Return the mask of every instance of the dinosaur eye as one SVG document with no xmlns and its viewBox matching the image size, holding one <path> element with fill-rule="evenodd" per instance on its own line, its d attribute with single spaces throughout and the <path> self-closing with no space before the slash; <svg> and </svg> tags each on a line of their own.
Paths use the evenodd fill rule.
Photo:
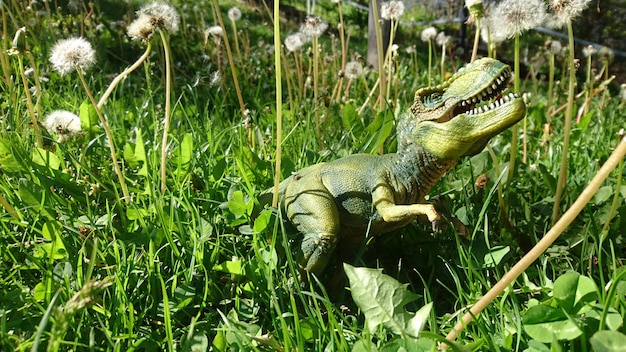
<svg viewBox="0 0 626 352">
<path fill-rule="evenodd" d="M 423 98 L 423 105 L 426 107 L 430 107 L 434 105 L 437 105 L 440 101 L 442 96 L 441 93 L 435 92 L 428 95 Z"/>
</svg>

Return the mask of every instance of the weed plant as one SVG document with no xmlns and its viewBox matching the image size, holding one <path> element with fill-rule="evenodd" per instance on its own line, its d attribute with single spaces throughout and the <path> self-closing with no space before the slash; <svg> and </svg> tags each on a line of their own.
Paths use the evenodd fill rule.
<svg viewBox="0 0 626 352">
<path fill-rule="evenodd" d="M 576 75 L 575 95 L 566 92 L 565 83 L 521 78 L 520 91 L 538 92 L 527 98 L 527 162 L 516 162 L 506 181 L 512 134 L 509 130 L 491 140 L 490 149 L 462 161 L 433 188 L 430 198 L 449 197 L 448 207 L 470 230 L 467 240 L 458 236 L 452 227 L 434 235 L 421 222 L 366 242 L 335 286 L 319 284 L 327 278 L 312 278 L 305 287 L 296 283 L 297 271 L 290 248 L 298 235 L 276 210 L 255 208 L 260 193 L 301 167 L 357 153 L 395 150 L 394 117 L 411 106 L 415 89 L 437 82 L 467 61 L 465 57 L 450 57 L 441 73 L 430 66 L 433 37 L 418 41 L 422 28 L 399 28 L 392 38 L 399 47 L 383 73 L 398 88 L 392 110 L 369 98 L 377 88 L 378 72 L 363 66 L 365 31 L 354 26 L 363 16 L 340 1 L 315 7 L 330 29 L 293 49 L 283 40 L 297 32 L 301 24 L 280 19 L 272 9 L 228 1 L 203 0 L 171 3 L 181 23 L 177 31 L 157 26 L 158 35 L 132 40 L 126 32 L 140 7 L 128 2 L 33 2 L 9 1 L 0 2 L 2 26 L 0 98 L 0 350 L 79 350 L 114 351 L 235 350 L 320 351 L 435 350 L 440 342 L 455 350 L 498 351 L 618 351 L 625 343 L 626 288 L 625 247 L 626 190 L 621 162 L 564 234 L 450 343 L 444 339 L 470 305 L 475 304 L 550 228 L 559 171 L 567 167 L 567 184 L 562 191 L 561 210 L 571 205 L 620 141 L 625 125 L 619 91 L 607 81 L 601 94 L 585 93 L 585 71 Z M 53 43 L 69 37 L 82 37 L 94 47 L 96 64 L 80 76 L 55 73 L 49 59 Z M 568 62 L 551 50 L 546 63 L 534 67 L 541 77 L 569 77 Z M 572 124 L 567 138 L 559 105 L 568 99 L 590 111 Z M 548 38 L 529 32 L 518 38 L 520 47 L 536 45 L 538 51 Z M 502 219 L 495 190 L 500 184 L 507 195 L 507 217 Z M 511 42 L 498 43 L 498 59 L 513 62 Z M 377 302 L 376 313 L 388 308 L 394 314 L 373 319 L 363 302 Z M 76 120 L 61 120 L 56 110 L 65 110 L 80 119 L 81 130 L 75 131 Z M 375 292 L 395 292 L 401 301 L 381 300 Z M 561 167 L 564 139 L 569 138 L 568 162 Z M 611 60 L 592 60 L 607 74 Z M 276 99 L 276 76 L 285 88 L 281 99 Z M 280 167 L 275 169 L 277 142 L 281 144 Z M 458 24 L 435 30 L 457 33 Z M 222 19 L 236 5 L 241 14 Z M 337 260 L 329 272 L 341 272 L 343 265 Z M 274 30 L 286 45 L 276 48 Z M 117 191 L 124 182 L 129 196 Z M 485 14 L 481 28 L 490 28 Z M 86 86 L 94 97 L 87 99 Z"/>
</svg>

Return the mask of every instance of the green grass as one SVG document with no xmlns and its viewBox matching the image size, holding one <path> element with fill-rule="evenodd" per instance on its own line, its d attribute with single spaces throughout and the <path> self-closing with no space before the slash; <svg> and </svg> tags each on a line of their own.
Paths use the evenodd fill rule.
<svg viewBox="0 0 626 352">
<path fill-rule="evenodd" d="M 0 195 L 6 200 L 0 213 L 0 350 L 201 350 L 395 350 L 401 347 L 428 351 L 449 332 L 468 306 L 472 305 L 549 230 L 562 144 L 563 113 L 552 118 L 550 141 L 542 143 L 547 104 L 547 83 L 533 80 L 522 82 L 527 91 L 537 91 L 528 104 L 528 163 L 517 163 L 513 179 L 503 184 L 508 195 L 508 224 L 500 220 L 495 188 L 499 176 L 487 151 L 463 160 L 436 185 L 430 196 L 446 194 L 452 212 L 470 227 L 470 239 L 460 239 L 452 228 L 435 235 L 421 222 L 369 241 L 351 264 L 381 269 L 417 295 L 406 307 L 413 312 L 432 301 L 423 336 L 417 340 L 396 335 L 383 325 L 368 331 L 364 315 L 353 301 L 347 279 L 332 289 L 312 280 L 306 288 L 294 283 L 296 268 L 289 247 L 295 232 L 268 210 L 252 221 L 253 205 L 259 193 L 273 185 L 275 142 L 274 69 L 271 23 L 265 10 L 242 7 L 244 17 L 238 25 L 243 61 L 236 60 L 243 99 L 255 124 L 244 126 L 224 47 L 217 48 L 213 38 L 204 43 L 204 28 L 216 24 L 210 6 L 175 5 L 182 19 L 181 31 L 171 37 L 174 73 L 166 191 L 161 191 L 160 161 L 165 99 L 164 55 L 157 37 L 147 63 L 122 81 L 102 110 L 111 128 L 133 202 L 124 203 L 103 130 L 96 127 L 82 138 L 59 142 L 53 130 L 54 151 L 37 150 L 16 58 L 3 53 L 0 86 Z M 620 180 L 621 164 L 559 240 L 461 334 L 458 349 L 494 351 L 592 350 L 591 344 L 623 339 L 623 335 L 593 336 L 597 332 L 626 331 L 614 322 L 626 315 L 624 228 L 626 188 Z M 314 102 L 310 86 L 300 100 L 288 101 L 286 80 L 297 82 L 293 54 L 285 54 L 283 123 L 282 178 L 305 166 L 359 152 L 394 151 L 393 117 L 412 105 L 413 93 L 426 82 L 426 43 L 417 40 L 419 32 L 403 31 L 400 44 L 418 46 L 418 61 L 401 49 L 398 61 L 398 109 L 376 116 L 371 101 L 360 116 L 353 112 L 364 103 L 378 76 L 373 71 L 353 83 L 345 102 L 323 101 L 333 91 L 341 61 L 338 39 L 321 36 L 320 103 Z M 118 3 L 101 3 L 88 18 L 86 10 L 25 9 L 20 1 L 3 2 L 3 49 L 9 49 L 14 32 L 26 23 L 28 47 L 35 57 L 38 75 L 43 77 L 40 105 L 43 115 L 60 108 L 77 113 L 87 97 L 76 74 L 60 77 L 47 62 L 50 48 L 56 40 L 82 34 L 97 50 L 98 63 L 86 76 L 97 101 L 115 75 L 134 62 L 145 49 L 141 43 L 129 41 L 118 21 L 127 13 L 126 26 L 134 17 L 134 9 Z M 606 97 L 599 93 L 591 100 L 591 114 L 573 126 L 563 210 L 572 203 L 610 154 L 625 123 L 616 90 Z M 524 316 L 541 305 L 565 310 L 583 333 L 540 343 Z M 506 131 L 490 142 L 505 176 L 512 132 Z M 350 32 L 349 58 L 366 53 L 363 30 Z M 579 300 L 588 310 L 565 306 L 568 296 L 558 290 L 588 293 Z M 316 138 L 314 105 L 320 108 L 324 140 Z M 562 279 L 567 272 L 583 275 L 575 289 Z M 311 60 L 306 45 L 300 55 L 305 79 Z M 285 37 L 297 30 L 299 23 L 280 22 Z M 557 85 L 556 108 L 566 101 L 563 87 Z M 484 189 L 473 185 L 480 174 L 489 177 Z M 546 319 L 532 321 L 541 331 L 551 328 Z M 211 75 L 220 68 L 222 80 L 211 84 Z M 235 2 L 219 2 L 224 15 Z M 528 43 L 544 42 L 533 36 Z"/>
</svg>

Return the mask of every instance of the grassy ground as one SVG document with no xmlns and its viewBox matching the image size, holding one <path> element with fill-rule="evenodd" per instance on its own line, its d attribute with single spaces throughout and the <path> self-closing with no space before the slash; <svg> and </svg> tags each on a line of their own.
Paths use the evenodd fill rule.
<svg viewBox="0 0 626 352">
<path fill-rule="evenodd" d="M 119 164 L 131 197 L 126 199 L 119 179 L 111 165 L 110 143 L 76 71 L 61 77 L 47 59 L 56 40 L 81 35 L 95 47 L 97 64 L 86 72 L 86 83 L 97 101 L 119 73 L 144 54 L 147 44 L 129 39 L 125 31 L 139 9 L 120 2 L 101 2 L 97 5 L 46 7 L 47 3 L 2 2 L 3 45 L 1 86 L 0 179 L 0 350 L 285 350 L 434 350 L 468 307 L 474 303 L 549 230 L 563 145 L 563 110 L 548 115 L 566 103 L 567 82 L 562 62 L 558 59 L 553 100 L 547 98 L 548 57 L 544 48 L 532 46 L 546 39 L 530 35 L 522 40 L 532 54 L 532 71 L 522 78 L 522 91 L 528 93 L 527 129 L 519 135 L 519 157 L 510 179 L 506 176 L 513 133 L 506 131 L 491 141 L 493 156 L 487 151 L 463 160 L 436 185 L 430 196 L 447 195 L 452 212 L 470 228 L 469 239 L 460 239 L 452 228 L 434 235 L 420 222 L 369 242 L 351 263 L 357 267 L 384 268 L 384 272 L 357 271 L 358 282 L 372 282 L 380 292 L 397 292 L 402 301 L 380 299 L 369 287 L 343 281 L 330 295 L 314 280 L 305 288 L 293 283 L 295 268 L 288 247 L 295 233 L 266 210 L 254 222 L 251 216 L 257 195 L 272 184 L 276 154 L 276 117 L 274 47 L 269 9 L 219 1 L 227 38 L 204 33 L 218 23 L 211 0 L 174 5 L 181 17 L 179 32 L 166 34 L 171 46 L 173 79 L 170 109 L 166 99 L 166 55 L 158 32 L 151 39 L 152 51 L 145 62 L 118 85 L 101 110 L 111 130 Z M 618 351 L 625 338 L 622 321 L 626 313 L 625 236 L 626 195 L 621 163 L 562 237 L 460 334 L 456 349 L 494 351 Z M 402 33 L 387 106 L 376 105 L 378 90 L 371 96 L 378 74 L 369 71 L 338 88 L 342 54 L 336 23 L 322 37 L 317 94 L 313 92 L 310 43 L 292 54 L 282 49 L 283 91 L 282 178 L 305 166 L 359 152 L 394 151 L 393 117 L 410 107 L 415 89 L 427 85 L 427 47 L 411 29 Z M 563 209 L 573 202 L 619 142 L 618 130 L 625 128 L 623 107 L 616 84 L 591 97 L 589 109 L 572 128 Z M 39 145 L 31 116 L 40 121 L 57 108 L 80 114 L 84 133 L 64 139 L 62 130 L 50 130 Z M 347 61 L 365 55 L 364 29 L 346 24 Z M 389 326 L 403 320 L 408 312 L 422 311 L 425 330 L 418 338 Z M 360 309 L 359 297 L 398 308 L 391 318 L 377 322 Z M 161 175 L 163 121 L 171 110 L 165 180 Z M 16 30 L 26 25 L 26 51 L 8 55 Z M 243 12 L 235 42 L 227 10 L 236 4 Z M 240 91 L 238 96 L 227 54 L 225 38 L 229 43 Z M 299 23 L 281 22 L 283 39 L 298 30 Z M 501 181 L 507 216 L 501 217 L 496 181 Z M 459 57 L 444 63 L 445 76 L 466 61 Z M 442 81 L 437 53 L 431 71 L 433 83 Z M 577 94 L 588 87 L 582 68 L 578 75 Z M 362 15 L 345 8 L 348 23 Z M 334 11 L 328 3 L 318 11 Z M 512 62 L 504 50 L 499 58 Z"/>
</svg>

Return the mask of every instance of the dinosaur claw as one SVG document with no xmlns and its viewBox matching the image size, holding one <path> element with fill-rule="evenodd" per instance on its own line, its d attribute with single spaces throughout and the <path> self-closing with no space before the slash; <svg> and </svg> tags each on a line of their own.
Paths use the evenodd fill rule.
<svg viewBox="0 0 626 352">
<path fill-rule="evenodd" d="M 439 233 L 445 231 L 447 227 L 447 225 L 444 220 L 443 222 L 441 219 L 438 219 L 431 222 L 433 232 Z"/>
</svg>

